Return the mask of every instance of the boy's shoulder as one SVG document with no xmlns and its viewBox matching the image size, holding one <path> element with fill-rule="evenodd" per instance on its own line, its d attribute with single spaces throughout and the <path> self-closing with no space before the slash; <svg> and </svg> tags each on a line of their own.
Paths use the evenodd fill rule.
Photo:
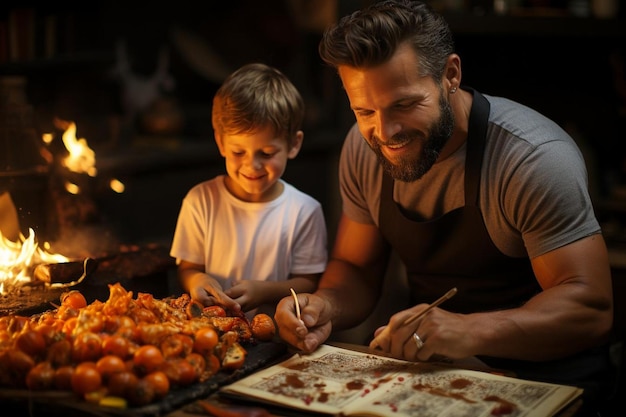
<svg viewBox="0 0 626 417">
<path fill-rule="evenodd" d="M 283 180 L 280 181 L 284 184 L 284 189 L 283 193 L 286 197 L 290 196 L 295 199 L 307 205 L 320 206 L 322 205 L 317 199 L 301 190 L 295 186 Z"/>
</svg>

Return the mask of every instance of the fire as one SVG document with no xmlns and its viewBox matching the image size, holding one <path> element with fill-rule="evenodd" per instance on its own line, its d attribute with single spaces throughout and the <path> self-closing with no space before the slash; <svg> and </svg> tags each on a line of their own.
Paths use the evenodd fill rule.
<svg viewBox="0 0 626 417">
<path fill-rule="evenodd" d="M 70 260 L 63 255 L 50 253 L 40 248 L 35 239 L 35 234 L 33 229 L 29 229 L 29 235 L 26 239 L 21 233 L 19 240 L 15 242 L 4 237 L 0 230 L 0 294 L 4 294 L 10 286 L 31 282 L 30 273 L 35 266 L 42 263 L 54 263 L 67 262 Z"/>
<path fill-rule="evenodd" d="M 68 126 L 63 134 L 62 139 L 69 154 L 63 162 L 69 170 L 79 173 L 85 173 L 92 177 L 96 176 L 97 172 L 95 165 L 95 153 L 88 145 L 85 138 L 76 139 L 76 124 L 73 122 L 69 122 Z"/>
</svg>

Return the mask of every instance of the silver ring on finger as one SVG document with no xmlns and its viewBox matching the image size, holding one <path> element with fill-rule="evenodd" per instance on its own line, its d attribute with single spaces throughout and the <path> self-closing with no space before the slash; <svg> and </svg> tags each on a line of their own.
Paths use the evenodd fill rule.
<svg viewBox="0 0 626 417">
<path fill-rule="evenodd" d="M 416 345 L 418 351 L 421 350 L 424 345 L 424 343 L 418 335 L 414 331 L 413 335 L 413 339 Z"/>
</svg>

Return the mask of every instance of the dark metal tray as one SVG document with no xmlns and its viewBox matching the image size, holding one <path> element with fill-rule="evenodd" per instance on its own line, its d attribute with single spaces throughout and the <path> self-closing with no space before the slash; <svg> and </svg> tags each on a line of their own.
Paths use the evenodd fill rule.
<svg viewBox="0 0 626 417">
<path fill-rule="evenodd" d="M 7 389 L 0 389 L 0 407 L 2 416 L 53 416 L 62 415 L 66 417 L 115 416 L 133 417 L 152 416 L 161 416 L 166 414 L 198 399 L 205 398 L 216 392 L 220 387 L 231 383 L 262 368 L 286 358 L 288 354 L 287 346 L 281 342 L 260 342 L 260 343 L 244 345 L 248 353 L 244 365 L 236 371 L 220 371 L 205 382 L 186 387 L 172 389 L 166 396 L 159 401 L 145 406 L 122 409 L 103 407 L 91 404 L 79 399 L 72 392 L 52 391 L 34 391 Z"/>
</svg>

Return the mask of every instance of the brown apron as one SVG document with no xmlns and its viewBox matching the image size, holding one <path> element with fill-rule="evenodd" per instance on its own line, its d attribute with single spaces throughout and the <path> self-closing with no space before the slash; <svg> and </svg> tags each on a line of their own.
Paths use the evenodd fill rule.
<svg viewBox="0 0 626 417">
<path fill-rule="evenodd" d="M 432 302 L 453 287 L 457 287 L 459 294 L 446 302 L 446 310 L 463 313 L 509 308 L 518 306 L 540 291 L 528 258 L 512 258 L 504 255 L 496 248 L 489 236 L 478 205 L 480 177 L 490 105 L 482 95 L 475 93 L 469 121 L 465 175 L 465 205 L 432 220 L 420 221 L 393 201 L 393 180 L 385 173 L 383 177 L 379 224 L 383 234 L 405 264 L 411 291 L 411 304 Z"/>
<path fill-rule="evenodd" d="M 496 247 L 488 234 L 479 206 L 479 188 L 490 106 L 488 101 L 479 92 L 467 89 L 473 93 L 473 102 L 470 114 L 467 146 L 465 176 L 465 206 L 453 210 L 436 219 L 426 220 L 420 219 L 393 201 L 393 179 L 383 173 L 379 222 L 381 232 L 405 264 L 410 290 L 412 305 L 432 302 L 453 287 L 458 287 L 457 295 L 445 303 L 444 309 L 455 312 L 464 313 L 512 308 L 521 305 L 541 290 L 533 273 L 529 258 L 512 258 L 501 253 Z M 610 383 L 608 349 L 604 347 L 588 351 L 557 361 L 533 362 L 485 357 L 479 357 L 490 366 L 514 371 L 519 377 L 580 386 L 584 388 L 587 405 L 592 406 L 601 390 L 600 385 Z"/>
</svg>

